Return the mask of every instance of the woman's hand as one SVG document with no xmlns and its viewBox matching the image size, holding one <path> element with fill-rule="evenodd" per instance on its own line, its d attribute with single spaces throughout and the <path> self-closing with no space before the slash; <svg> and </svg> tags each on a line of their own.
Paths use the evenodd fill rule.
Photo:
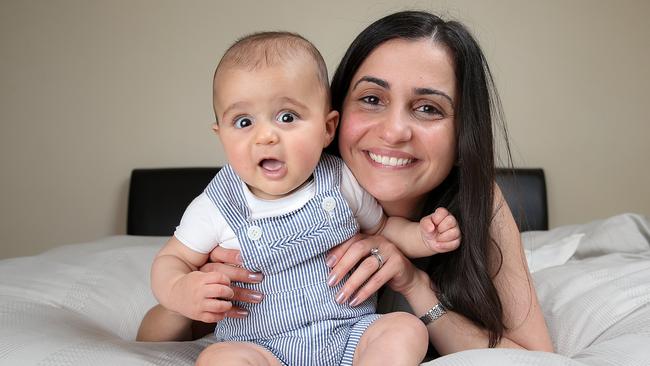
<svg viewBox="0 0 650 366">
<path fill-rule="evenodd" d="M 231 287 L 235 295 L 229 300 L 250 303 L 258 303 L 262 301 L 264 296 L 262 293 L 248 289 L 246 289 L 232 285 L 232 282 L 257 283 L 263 281 L 263 274 L 249 271 L 241 267 L 242 263 L 240 252 L 234 249 L 228 249 L 217 247 L 210 253 L 210 261 L 201 267 L 199 271 L 206 272 L 215 272 L 223 274 L 230 279 Z M 242 318 L 248 315 L 247 311 L 238 307 L 233 306 L 224 316 L 229 317 Z"/>
<path fill-rule="evenodd" d="M 413 286 L 418 286 L 420 277 L 418 274 L 419 270 L 407 259 L 395 245 L 382 236 L 370 236 L 362 234 L 358 234 L 330 251 L 327 258 L 327 263 L 332 269 L 327 283 L 331 286 L 336 284 L 352 269 L 358 265 L 335 298 L 338 303 L 343 303 L 349 299 L 351 307 L 362 303 L 386 283 L 395 291 L 403 294 L 409 292 Z M 369 252 L 375 247 L 384 262 L 379 269 L 379 260 Z"/>
</svg>

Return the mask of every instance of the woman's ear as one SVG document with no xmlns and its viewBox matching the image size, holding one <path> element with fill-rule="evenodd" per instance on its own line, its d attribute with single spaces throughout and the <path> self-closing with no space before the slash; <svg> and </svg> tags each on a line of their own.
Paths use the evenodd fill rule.
<svg viewBox="0 0 650 366">
<path fill-rule="evenodd" d="M 332 141 L 336 133 L 339 121 L 339 112 L 332 109 L 327 115 L 325 119 L 325 136 L 323 148 L 327 147 Z"/>
</svg>

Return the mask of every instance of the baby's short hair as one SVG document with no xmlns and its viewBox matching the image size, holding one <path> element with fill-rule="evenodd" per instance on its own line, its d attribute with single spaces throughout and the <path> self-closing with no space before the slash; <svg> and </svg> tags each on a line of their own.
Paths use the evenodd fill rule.
<svg viewBox="0 0 650 366">
<path fill-rule="evenodd" d="M 259 32 L 250 34 L 238 40 L 226 50 L 215 71 L 215 76 L 221 67 L 243 67 L 250 70 L 254 70 L 260 67 L 277 65 L 293 57 L 304 55 L 309 57 L 315 62 L 318 79 L 322 88 L 325 93 L 329 106 L 330 94 L 327 66 L 321 54 L 315 46 L 309 41 L 298 34 L 284 31 L 269 31 L 265 32 Z"/>
</svg>

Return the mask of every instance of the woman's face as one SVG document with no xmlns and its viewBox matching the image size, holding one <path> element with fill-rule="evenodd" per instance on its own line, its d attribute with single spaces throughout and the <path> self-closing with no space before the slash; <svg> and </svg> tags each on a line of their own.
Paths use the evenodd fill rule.
<svg viewBox="0 0 650 366">
<path fill-rule="evenodd" d="M 339 148 L 343 158 L 361 185 L 365 189 L 379 201 L 389 215 L 412 216 L 426 194 L 441 183 L 449 173 L 456 159 L 456 146 L 454 112 L 457 98 L 456 83 L 452 59 L 447 48 L 425 39 L 416 41 L 396 39 L 382 44 L 369 55 L 353 77 L 343 105 L 339 135 Z"/>
</svg>

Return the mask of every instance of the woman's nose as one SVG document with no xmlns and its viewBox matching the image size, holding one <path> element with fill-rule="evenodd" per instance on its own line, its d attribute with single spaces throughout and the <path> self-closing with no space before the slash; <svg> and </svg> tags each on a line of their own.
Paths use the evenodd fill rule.
<svg viewBox="0 0 650 366">
<path fill-rule="evenodd" d="M 256 143 L 258 144 L 269 145 L 276 144 L 279 139 L 277 132 L 272 123 L 262 123 L 257 126 Z"/>
<path fill-rule="evenodd" d="M 412 130 L 405 111 L 396 110 L 387 114 L 382 122 L 380 137 L 382 140 L 391 145 L 396 145 L 410 140 L 412 136 Z"/>
</svg>

